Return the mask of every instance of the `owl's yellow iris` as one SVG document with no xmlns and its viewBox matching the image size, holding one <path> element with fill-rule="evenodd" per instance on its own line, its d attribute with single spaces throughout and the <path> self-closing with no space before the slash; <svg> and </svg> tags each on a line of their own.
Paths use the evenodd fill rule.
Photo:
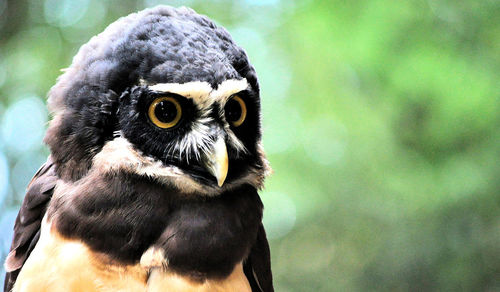
<svg viewBox="0 0 500 292">
<path fill-rule="evenodd" d="M 180 121 L 182 114 L 182 110 L 181 106 L 177 100 L 173 97 L 161 97 L 154 100 L 149 107 L 148 114 L 149 118 L 153 124 L 160 128 L 165 129 L 171 128 L 175 126 Z"/>
<path fill-rule="evenodd" d="M 226 115 L 226 119 L 235 127 L 242 125 L 246 118 L 247 114 L 247 108 L 245 103 L 242 98 L 238 97 L 240 96 L 235 95 L 227 102 L 225 107 Z"/>
</svg>

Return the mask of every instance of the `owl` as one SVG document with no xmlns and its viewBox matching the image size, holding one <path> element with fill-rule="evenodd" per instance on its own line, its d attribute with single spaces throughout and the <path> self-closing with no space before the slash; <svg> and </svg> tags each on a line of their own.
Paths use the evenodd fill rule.
<svg viewBox="0 0 500 292">
<path fill-rule="evenodd" d="M 53 116 L 44 139 L 50 150 L 50 156 L 28 185 L 27 192 L 15 223 L 13 242 L 5 263 L 7 271 L 4 291 L 273 291 L 269 248 L 262 222 L 263 205 L 258 194 L 270 169 L 261 144 L 260 103 L 259 85 L 255 71 L 243 49 L 235 44 L 228 32 L 209 19 L 188 8 L 158 6 L 119 19 L 80 48 L 72 62 L 49 92 L 48 106 Z"/>
</svg>

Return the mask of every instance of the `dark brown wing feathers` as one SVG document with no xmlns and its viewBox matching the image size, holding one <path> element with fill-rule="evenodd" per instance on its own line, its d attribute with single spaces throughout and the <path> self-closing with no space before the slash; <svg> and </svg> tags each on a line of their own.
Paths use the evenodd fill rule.
<svg viewBox="0 0 500 292">
<path fill-rule="evenodd" d="M 244 272 L 249 282 L 253 292 L 270 292 L 274 291 L 272 280 L 270 250 L 263 225 L 261 223 L 258 233 L 256 242 L 252 248 L 248 257 L 244 264 Z"/>
<path fill-rule="evenodd" d="M 27 188 L 27 192 L 20 210 L 15 222 L 13 240 L 10 251 L 5 262 L 5 267 L 7 272 L 4 287 L 4 291 L 10 291 L 15 283 L 18 273 L 39 239 L 41 222 L 45 213 L 57 181 L 57 178 L 50 155 L 47 161 L 38 171 L 34 176 Z"/>
</svg>

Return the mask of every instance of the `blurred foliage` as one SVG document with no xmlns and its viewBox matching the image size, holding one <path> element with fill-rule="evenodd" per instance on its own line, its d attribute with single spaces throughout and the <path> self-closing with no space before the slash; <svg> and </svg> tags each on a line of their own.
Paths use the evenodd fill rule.
<svg viewBox="0 0 500 292">
<path fill-rule="evenodd" d="M 262 195 L 266 207 L 264 220 L 270 237 L 276 291 L 500 291 L 500 2 L 496 0 L 358 1 L 288 1 L 283 0 L 195 1 L 0 0 L 0 259 L 4 258 L 10 245 L 12 225 L 29 180 L 49 152 L 41 142 L 48 118 L 44 104 L 46 94 L 63 68 L 69 65 L 78 48 L 120 16 L 158 4 L 187 5 L 224 25 L 247 51 L 260 76 L 263 102 L 264 144 L 275 172 Z"/>
</svg>

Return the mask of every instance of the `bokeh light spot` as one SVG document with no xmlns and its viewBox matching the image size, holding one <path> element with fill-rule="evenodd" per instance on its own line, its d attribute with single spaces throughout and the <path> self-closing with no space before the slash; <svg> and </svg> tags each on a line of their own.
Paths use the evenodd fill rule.
<svg viewBox="0 0 500 292">
<path fill-rule="evenodd" d="M 21 153 L 42 145 L 42 139 L 45 128 L 44 127 L 47 120 L 47 114 L 43 102 L 37 97 L 32 96 L 30 97 L 22 98 L 10 106 L 6 111 L 1 123 L 1 134 L 8 151 L 17 154 Z"/>
<path fill-rule="evenodd" d="M 237 27 L 229 30 L 233 38 L 238 45 L 245 48 L 248 53 L 253 64 L 256 60 L 263 60 L 267 54 L 269 50 L 268 46 L 261 33 L 254 29 L 246 27 Z"/>
<path fill-rule="evenodd" d="M 10 69 L 9 75 L 7 79 L 16 82 L 22 82 L 30 79 L 44 71 L 43 70 L 45 63 L 45 61 L 32 54 L 29 50 L 20 49 L 16 51 L 11 53 L 6 59 L 6 67 Z M 31 86 L 31 84 L 25 84 L 26 87 Z"/>
<path fill-rule="evenodd" d="M 303 142 L 306 153 L 311 159 L 317 163 L 325 165 L 331 165 L 339 161 L 344 155 L 346 144 L 346 138 L 347 132 L 345 127 L 332 118 L 327 117 L 323 117 L 314 120 L 307 125 L 304 129 L 302 136 L 304 138 Z"/>
<path fill-rule="evenodd" d="M 267 154 L 284 153 L 293 150 L 296 145 L 297 147 L 297 131 L 302 127 L 300 115 L 296 109 L 285 106 L 282 102 L 278 104 L 280 105 L 264 107 L 264 125 L 263 129 L 264 137 L 264 144 Z M 263 102 L 265 106 L 267 102 Z"/>
<path fill-rule="evenodd" d="M 296 221 L 296 209 L 295 204 L 289 196 L 279 192 L 264 192 L 261 197 L 265 206 L 263 222 L 264 226 L 265 226 L 268 238 L 272 239 L 276 239 L 284 236 L 292 230 Z"/>
<path fill-rule="evenodd" d="M 9 174 L 9 170 L 7 158 L 5 157 L 4 153 L 0 151 L 0 207 L 2 206 L 6 196 L 7 196 L 8 192 Z"/>
<path fill-rule="evenodd" d="M 97 26 L 102 22 L 106 15 L 108 10 L 106 5 L 101 1 L 93 0 L 88 6 L 87 10 L 83 17 L 76 23 L 72 26 L 82 29 L 91 29 Z"/>
<path fill-rule="evenodd" d="M 17 210 L 9 210 L 5 212 L 3 210 L 0 219 L 0 263 L 4 263 L 6 257 L 9 251 L 12 239 L 13 233 L 13 228 L 14 224 L 17 214 Z M 2 264 L 0 267 L 0 283 L 3 283 L 5 275 L 4 265 Z"/>
<path fill-rule="evenodd" d="M 2 213 L 2 216 L 0 220 L 0 243 L 1 253 L 3 254 L 7 254 L 10 247 L 11 242 L 13 234 L 13 228 L 16 216 L 17 216 L 17 209 L 13 209 L 15 210 L 9 210 Z"/>
<path fill-rule="evenodd" d="M 263 6 L 276 5 L 280 4 L 280 0 L 245 0 L 243 1 L 247 3 L 250 5 Z"/>
<path fill-rule="evenodd" d="M 36 152 L 29 152 L 25 155 L 22 155 L 20 159 L 17 161 L 12 170 L 11 181 L 13 187 L 16 194 L 21 201 L 25 193 L 26 188 L 31 179 L 36 172 L 39 168 L 46 160 L 45 156 Z"/>
<path fill-rule="evenodd" d="M 44 13 L 46 21 L 50 24 L 55 25 L 61 27 L 70 26 L 78 22 L 85 14 L 88 8 L 90 0 L 46 0 L 44 7 Z"/>
</svg>

